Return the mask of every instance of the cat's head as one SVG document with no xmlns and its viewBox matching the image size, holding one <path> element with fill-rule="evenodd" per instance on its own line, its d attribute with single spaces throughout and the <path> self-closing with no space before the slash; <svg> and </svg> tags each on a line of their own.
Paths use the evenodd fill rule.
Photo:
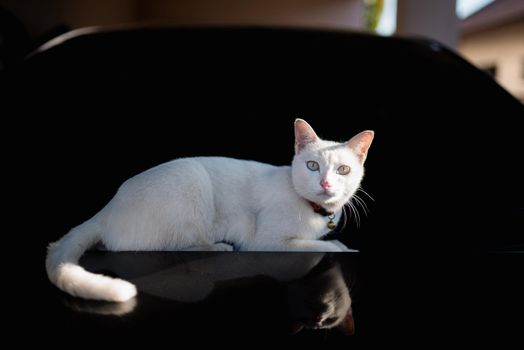
<svg viewBox="0 0 524 350">
<path fill-rule="evenodd" d="M 364 174 L 364 163 L 374 135 L 374 131 L 363 131 L 346 142 L 341 143 L 323 140 L 318 137 L 312 127 L 305 121 L 298 118 L 295 122 L 295 154 L 292 164 L 292 176 L 294 188 L 300 196 L 329 210 L 336 211 L 349 201 L 359 187 Z"/>
<path fill-rule="evenodd" d="M 354 334 L 354 323 L 351 305 L 352 303 L 348 287 L 345 282 L 338 263 L 329 263 L 329 267 L 326 263 L 320 270 L 312 270 L 314 273 L 289 285 L 288 290 L 288 300 L 289 310 L 291 314 L 291 332 L 296 333 L 303 329 L 332 329 L 337 328 L 348 334 Z"/>
</svg>

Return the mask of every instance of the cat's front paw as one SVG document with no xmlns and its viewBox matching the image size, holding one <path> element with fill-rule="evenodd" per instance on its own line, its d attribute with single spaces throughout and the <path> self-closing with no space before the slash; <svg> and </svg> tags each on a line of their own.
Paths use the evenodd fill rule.
<svg viewBox="0 0 524 350">
<path fill-rule="evenodd" d="M 340 250 L 337 251 L 344 252 L 358 252 L 358 250 L 351 249 L 346 246 L 346 245 L 341 242 L 337 240 L 331 240 L 333 241 L 329 241 L 333 244 Z"/>
<path fill-rule="evenodd" d="M 234 251 L 234 247 L 232 245 L 225 243 L 216 243 L 212 246 L 211 251 Z"/>
</svg>

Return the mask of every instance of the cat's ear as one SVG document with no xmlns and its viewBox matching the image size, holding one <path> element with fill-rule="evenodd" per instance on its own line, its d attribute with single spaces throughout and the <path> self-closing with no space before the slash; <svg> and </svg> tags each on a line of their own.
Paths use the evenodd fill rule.
<svg viewBox="0 0 524 350">
<path fill-rule="evenodd" d="M 368 151 L 370 147 L 374 137 L 374 131 L 367 130 L 358 134 L 349 140 L 346 145 L 354 151 L 359 158 L 363 164 L 367 156 Z"/>
<path fill-rule="evenodd" d="M 354 335 L 355 331 L 355 325 L 354 320 L 351 309 L 350 309 L 346 316 L 342 322 L 338 327 L 344 334 L 349 335 Z"/>
<path fill-rule="evenodd" d="M 294 124 L 295 136 L 295 153 L 297 154 L 308 144 L 317 142 L 318 138 L 315 132 L 311 126 L 304 120 L 300 119 L 296 119 Z"/>
</svg>

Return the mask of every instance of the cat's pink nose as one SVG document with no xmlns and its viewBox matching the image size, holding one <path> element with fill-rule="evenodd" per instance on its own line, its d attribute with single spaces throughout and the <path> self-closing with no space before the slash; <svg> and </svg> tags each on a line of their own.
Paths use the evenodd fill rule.
<svg viewBox="0 0 524 350">
<path fill-rule="evenodd" d="M 325 190 L 329 189 L 331 186 L 329 182 L 325 179 L 322 179 L 320 183 L 320 186 Z"/>
<path fill-rule="evenodd" d="M 329 182 L 325 179 L 322 179 L 320 183 L 320 186 L 325 190 L 329 189 L 331 186 Z"/>
</svg>

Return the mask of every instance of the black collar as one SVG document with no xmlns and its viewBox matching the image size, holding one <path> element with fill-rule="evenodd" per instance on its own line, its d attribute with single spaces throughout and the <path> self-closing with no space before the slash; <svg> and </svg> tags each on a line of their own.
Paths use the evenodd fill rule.
<svg viewBox="0 0 524 350">
<path fill-rule="evenodd" d="M 313 208 L 314 212 L 319 214 L 323 216 L 330 216 L 334 215 L 334 212 L 328 210 L 321 206 L 316 203 L 309 201 L 310 206 Z"/>
</svg>

